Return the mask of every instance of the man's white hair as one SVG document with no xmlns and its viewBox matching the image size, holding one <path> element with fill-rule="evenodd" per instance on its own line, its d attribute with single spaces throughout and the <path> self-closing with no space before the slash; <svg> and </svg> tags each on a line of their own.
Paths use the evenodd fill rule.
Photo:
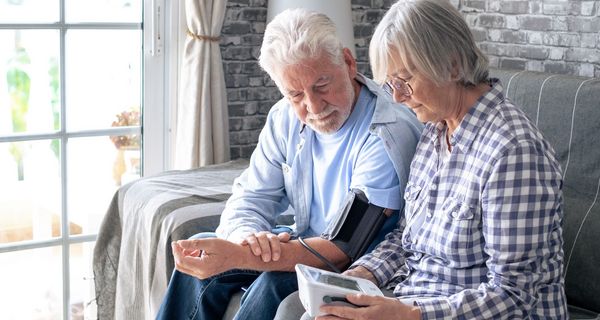
<svg viewBox="0 0 600 320">
<path fill-rule="evenodd" d="M 318 58 L 324 54 L 330 58 L 330 62 L 340 66 L 344 64 L 343 53 L 343 45 L 337 36 L 335 24 L 324 14 L 304 9 L 288 9 L 277 15 L 266 27 L 260 53 L 259 64 L 277 84 L 278 70 L 283 67 L 299 63 L 304 60 Z"/>
</svg>

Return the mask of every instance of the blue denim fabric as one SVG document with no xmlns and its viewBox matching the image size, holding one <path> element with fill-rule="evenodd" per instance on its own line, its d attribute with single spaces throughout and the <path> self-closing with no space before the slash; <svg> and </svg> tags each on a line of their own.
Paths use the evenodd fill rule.
<svg viewBox="0 0 600 320">
<path fill-rule="evenodd" d="M 270 320 L 274 318 L 280 302 L 291 293 L 298 289 L 296 274 L 292 272 L 261 272 L 249 270 L 231 270 L 207 279 L 201 280 L 175 270 L 156 319 L 193 319 L 198 320 L 221 319 L 225 313 L 232 295 L 246 287 L 247 289 L 241 300 L 241 304 L 235 319 L 246 320 Z M 192 237 L 191 239 L 216 237 L 214 233 L 201 233 Z M 289 228 L 278 229 L 273 230 L 275 234 L 284 231 L 288 232 Z"/>
</svg>

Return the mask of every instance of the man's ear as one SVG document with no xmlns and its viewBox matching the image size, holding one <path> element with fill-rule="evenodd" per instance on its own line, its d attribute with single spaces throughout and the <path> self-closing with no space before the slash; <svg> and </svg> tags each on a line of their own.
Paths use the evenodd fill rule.
<svg viewBox="0 0 600 320">
<path fill-rule="evenodd" d="M 353 79 L 356 77 L 357 73 L 357 64 L 355 59 L 352 54 L 351 50 L 348 48 L 343 48 L 343 52 L 344 60 L 345 63 L 348 67 L 350 77 Z"/>
</svg>

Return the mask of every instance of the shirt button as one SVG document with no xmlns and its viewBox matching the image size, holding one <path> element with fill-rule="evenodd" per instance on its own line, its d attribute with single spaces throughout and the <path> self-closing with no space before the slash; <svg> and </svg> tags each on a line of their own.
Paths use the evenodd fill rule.
<svg viewBox="0 0 600 320">
<path fill-rule="evenodd" d="M 432 212 L 431 211 L 427 211 L 427 214 L 426 214 L 428 218 L 432 218 Z"/>
<path fill-rule="evenodd" d="M 437 185 L 436 184 L 432 184 L 434 185 L 431 185 L 431 190 L 436 190 L 437 189 Z"/>
<path fill-rule="evenodd" d="M 289 172 L 289 167 L 285 166 L 284 165 L 283 170 L 286 174 L 287 173 Z"/>
<path fill-rule="evenodd" d="M 453 218 L 458 218 L 458 212 L 454 211 L 453 211 L 451 215 L 452 215 Z"/>
</svg>

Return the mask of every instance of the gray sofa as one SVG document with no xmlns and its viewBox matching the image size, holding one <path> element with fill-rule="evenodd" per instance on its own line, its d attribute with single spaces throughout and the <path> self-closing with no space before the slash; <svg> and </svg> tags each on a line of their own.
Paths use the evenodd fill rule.
<svg viewBox="0 0 600 320">
<path fill-rule="evenodd" d="M 186 171 L 172 171 L 158 176 L 145 178 L 123 187 L 115 194 L 100 231 L 95 249 L 93 266 L 94 270 L 99 319 L 153 319 L 173 268 L 169 242 L 173 240 L 186 238 L 198 232 L 212 230 L 216 227 L 233 179 L 247 166 L 247 161 L 239 160 L 227 164 Z M 600 79 L 583 78 L 532 72 L 493 70 L 492 75 L 501 79 L 508 97 L 524 109 L 554 147 L 564 172 L 564 221 L 565 281 L 571 319 L 600 319 Z M 236 308 L 237 298 L 231 305 L 225 318 L 230 318 Z"/>
</svg>

